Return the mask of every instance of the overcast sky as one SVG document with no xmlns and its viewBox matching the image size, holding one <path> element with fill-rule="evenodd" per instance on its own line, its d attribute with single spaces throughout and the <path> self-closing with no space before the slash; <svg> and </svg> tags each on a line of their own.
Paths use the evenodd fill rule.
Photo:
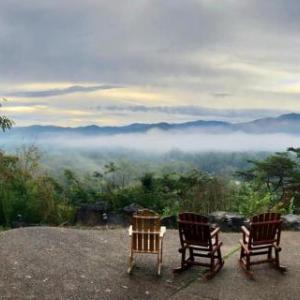
<svg viewBox="0 0 300 300">
<path fill-rule="evenodd" d="M 17 125 L 50 124 L 73 126 L 93 124 L 102 125 L 118 125 L 136 122 L 156 122 L 160 121 L 179 122 L 200 119 L 214 119 L 236 122 L 268 116 L 273 116 L 292 111 L 300 113 L 300 0 L 293 0 L 183 0 L 105 0 L 0 0 L 0 96 L 9 99 L 0 110 L 15 119 Z"/>
</svg>

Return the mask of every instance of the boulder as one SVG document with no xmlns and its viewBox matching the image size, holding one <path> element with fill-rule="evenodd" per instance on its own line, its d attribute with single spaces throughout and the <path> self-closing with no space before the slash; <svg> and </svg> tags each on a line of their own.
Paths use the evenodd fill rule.
<svg viewBox="0 0 300 300">
<path fill-rule="evenodd" d="M 232 230 L 233 231 L 240 231 L 241 226 L 245 225 L 246 218 L 244 216 L 237 213 L 226 213 L 225 221 L 227 224 L 228 228 Z"/>
<path fill-rule="evenodd" d="M 131 203 L 130 205 L 126 206 L 123 208 L 123 212 L 125 212 L 127 214 L 133 215 L 132 214 L 137 212 L 139 210 L 143 208 L 143 207 L 136 203 Z"/>
<path fill-rule="evenodd" d="M 23 219 L 22 215 L 18 214 L 16 218 L 17 219 L 13 221 L 11 225 L 13 229 L 14 228 L 19 228 L 28 226 L 28 225 Z"/>
<path fill-rule="evenodd" d="M 211 223 L 215 223 L 219 226 L 220 226 L 223 231 L 240 231 L 240 227 L 244 225 L 245 225 L 246 219 L 244 216 L 237 213 L 234 213 L 222 211 L 217 211 L 209 214 L 209 220 Z"/>
<path fill-rule="evenodd" d="M 216 211 L 214 212 L 213 212 L 208 215 L 209 219 L 210 222 L 213 223 L 220 223 L 225 221 L 226 217 L 226 212 L 224 211 Z"/>
<path fill-rule="evenodd" d="M 85 204 L 80 207 L 77 211 L 75 217 L 75 222 L 84 225 L 92 226 L 99 225 L 103 225 L 107 224 L 108 218 L 107 212 L 108 208 L 108 204 L 104 201 L 100 201 L 93 204 Z"/>
<path fill-rule="evenodd" d="M 132 218 L 133 214 L 137 212 L 138 210 L 143 209 L 143 207 L 136 203 L 132 203 L 129 205 L 124 207 L 123 210 L 123 224 L 128 225 L 130 225 L 132 222 Z"/>
<path fill-rule="evenodd" d="M 283 229 L 296 230 L 300 230 L 300 216 L 298 215 L 293 214 L 290 214 L 282 216 L 283 224 Z"/>
<path fill-rule="evenodd" d="M 118 225 L 125 226 L 129 226 L 130 224 L 129 225 L 130 218 L 129 218 L 123 215 L 125 214 L 119 213 L 117 213 L 113 212 L 108 214 L 108 221 L 107 223 L 111 225 Z"/>
<path fill-rule="evenodd" d="M 164 226 L 165 226 L 170 229 L 174 229 L 178 228 L 177 217 L 178 216 L 172 215 L 170 216 L 168 216 L 161 218 L 161 225 Z"/>
</svg>

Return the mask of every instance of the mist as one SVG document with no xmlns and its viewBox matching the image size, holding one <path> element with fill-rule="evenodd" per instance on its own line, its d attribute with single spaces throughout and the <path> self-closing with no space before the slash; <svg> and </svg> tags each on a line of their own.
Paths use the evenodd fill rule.
<svg viewBox="0 0 300 300">
<path fill-rule="evenodd" d="M 225 133 L 205 133 L 196 129 L 180 130 L 172 130 L 166 131 L 157 129 L 153 129 L 145 133 L 134 133 L 110 135 L 92 135 L 70 134 L 45 134 L 41 136 L 32 138 L 25 137 L 26 139 L 19 137 L 2 135 L 0 145 L 2 148 L 13 147 L 20 145 L 33 144 L 39 147 L 55 149 L 68 148 L 82 150 L 114 151 L 124 149 L 160 154 L 175 150 L 186 152 L 237 152 L 260 151 L 283 151 L 290 147 L 300 147 L 300 136 L 281 133 L 271 134 L 253 134 L 241 132 Z"/>
</svg>

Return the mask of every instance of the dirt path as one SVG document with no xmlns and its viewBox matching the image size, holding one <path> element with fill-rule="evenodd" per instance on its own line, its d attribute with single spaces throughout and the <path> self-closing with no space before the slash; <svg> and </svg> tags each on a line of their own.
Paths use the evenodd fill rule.
<svg viewBox="0 0 300 300">
<path fill-rule="evenodd" d="M 195 268 L 179 276 L 173 277 L 172 268 L 179 265 L 180 259 L 177 251 L 179 244 L 177 231 L 171 230 L 167 231 L 164 253 L 164 265 L 161 278 L 155 275 L 155 257 L 147 255 L 137 257 L 136 266 L 131 276 L 127 275 L 128 238 L 127 231 L 123 229 L 105 230 L 87 230 L 45 227 L 34 227 L 7 231 L 0 233 L 0 299 L 108 299 L 248 299 L 300 299 L 300 233 L 283 232 L 283 245 L 282 262 L 289 267 L 289 272 L 284 276 L 266 266 L 256 267 L 255 281 L 249 281 L 240 270 L 237 264 L 238 252 L 231 254 L 226 260 L 225 268 L 211 281 L 207 282 L 202 279 L 201 269 Z M 223 254 L 231 253 L 236 247 L 240 234 L 223 233 L 221 238 L 224 242 Z"/>
</svg>

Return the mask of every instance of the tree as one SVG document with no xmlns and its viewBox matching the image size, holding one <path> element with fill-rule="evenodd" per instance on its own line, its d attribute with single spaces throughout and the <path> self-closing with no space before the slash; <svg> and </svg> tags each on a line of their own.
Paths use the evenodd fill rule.
<svg viewBox="0 0 300 300">
<path fill-rule="evenodd" d="M 249 161 L 252 165 L 252 167 L 245 171 L 239 172 L 238 173 L 244 180 L 251 183 L 255 191 L 262 191 L 264 190 L 271 195 L 274 200 L 272 205 L 280 204 L 287 208 L 292 200 L 299 194 L 300 190 L 299 180 L 300 178 L 299 166 L 295 160 L 290 156 L 288 152 L 284 152 L 280 153 L 276 153 L 261 161 Z"/>
<path fill-rule="evenodd" d="M 3 132 L 8 129 L 9 129 L 13 126 L 14 122 L 7 117 L 3 115 L 0 115 L 0 130 L 1 128 Z M 3 101 L 7 101 L 4 97 L 2 100 Z M 0 107 L 1 109 L 2 105 L 0 102 Z"/>
</svg>

